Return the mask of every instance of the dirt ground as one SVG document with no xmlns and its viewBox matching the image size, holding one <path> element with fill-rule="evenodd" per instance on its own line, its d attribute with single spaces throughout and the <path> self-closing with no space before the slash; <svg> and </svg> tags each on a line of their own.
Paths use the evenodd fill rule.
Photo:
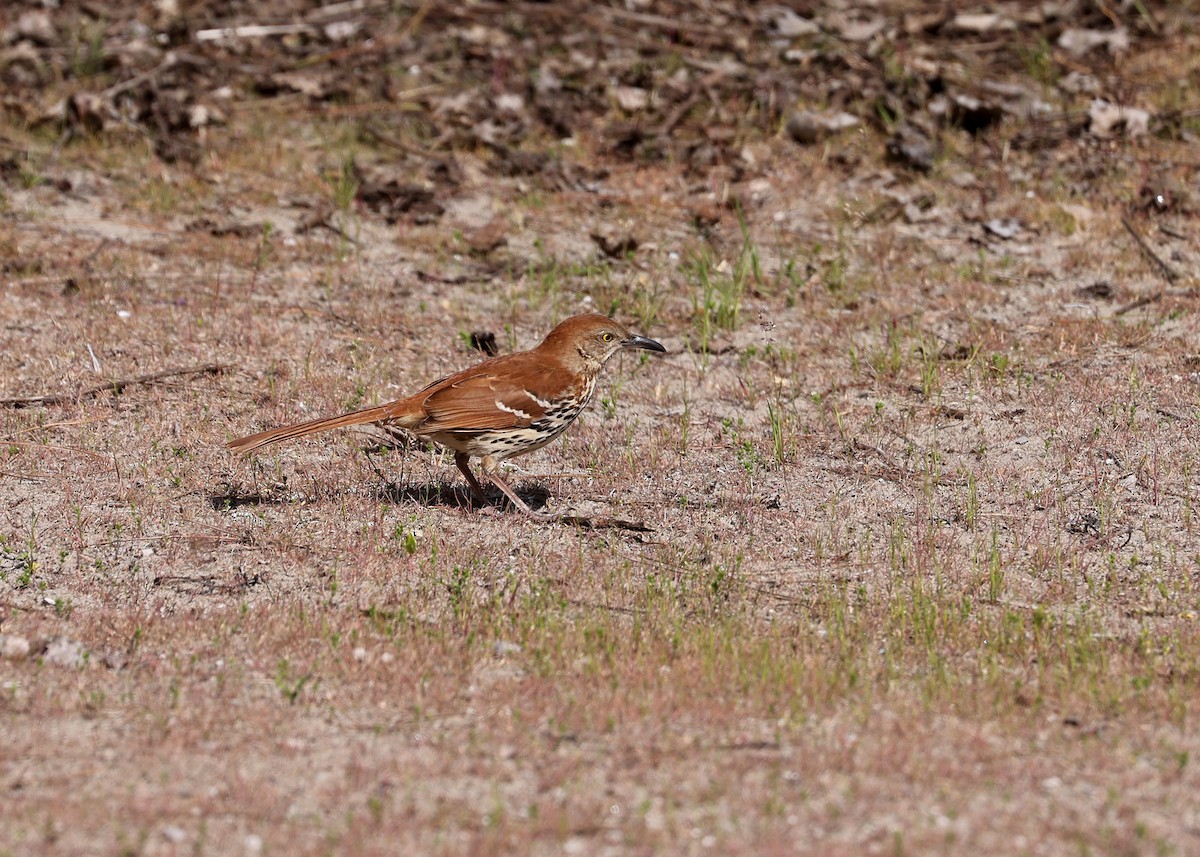
<svg viewBox="0 0 1200 857">
<path fill-rule="evenodd" d="M 1194 519 L 1200 416 L 1196 273 L 1200 249 L 1200 9 L 1193 3 L 706 3 L 171 2 L 6 3 L 0 28 L 0 854 L 1200 854 L 1200 540 Z M 480 359 L 472 334 L 493 334 L 501 352 L 531 347 L 560 319 L 589 310 L 610 314 L 669 350 L 614 359 L 591 407 L 559 442 L 513 462 L 517 489 L 533 506 L 637 525 L 595 528 L 475 508 L 448 455 L 362 428 L 234 457 L 225 443 L 266 427 L 388 401 Z"/>
</svg>

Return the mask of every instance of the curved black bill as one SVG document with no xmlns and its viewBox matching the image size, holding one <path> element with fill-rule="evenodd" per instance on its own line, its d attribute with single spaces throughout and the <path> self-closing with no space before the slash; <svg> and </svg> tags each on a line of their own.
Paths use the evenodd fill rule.
<svg viewBox="0 0 1200 857">
<path fill-rule="evenodd" d="M 622 347 L 640 349 L 666 353 L 665 347 L 658 342 L 649 338 L 638 335 L 633 335 L 622 341 Z"/>
</svg>

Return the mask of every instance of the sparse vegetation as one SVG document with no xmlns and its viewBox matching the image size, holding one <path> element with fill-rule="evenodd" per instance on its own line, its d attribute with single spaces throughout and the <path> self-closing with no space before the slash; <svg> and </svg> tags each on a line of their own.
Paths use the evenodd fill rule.
<svg viewBox="0 0 1200 857">
<path fill-rule="evenodd" d="M 1085 4 L 1047 20 L 1002 6 L 851 7 L 707 4 L 704 17 L 657 4 L 327 4 L 253 18 L 217 1 L 170 22 L 172 4 L 32 4 L 5 29 L 0 317 L 0 399 L 67 394 L 53 403 L 0 408 L 0 854 L 187 853 L 1189 854 L 1200 850 L 1193 817 L 1200 655 L 1195 449 L 1200 438 L 1194 315 L 1195 10 L 1184 4 Z M 249 431 L 390 400 L 479 359 L 474 332 L 490 332 L 502 352 L 530 346 L 565 315 L 601 311 L 671 347 L 614 360 L 583 417 L 559 440 L 518 462 L 509 479 L 529 502 L 580 514 L 555 526 L 476 506 L 447 454 L 365 429 L 280 447 L 250 463 L 231 458 L 223 443 Z M 1089 135 L 1092 86 L 1152 113 L 1145 136 Z M 860 124 L 801 144 L 786 120 L 825 98 Z M 921 124 L 934 147 L 928 173 L 887 152 L 888 137 Z M 304 32 L 202 41 L 197 28 L 286 22 Z M 1072 53 L 1059 39 L 1070 28 L 1109 40 L 1120 26 L 1131 44 Z M 170 367 L 217 364 L 224 371 L 118 384 Z M 648 531 L 579 524 L 600 511 Z M 1179 276 L 1169 282 L 1129 227 Z"/>
</svg>

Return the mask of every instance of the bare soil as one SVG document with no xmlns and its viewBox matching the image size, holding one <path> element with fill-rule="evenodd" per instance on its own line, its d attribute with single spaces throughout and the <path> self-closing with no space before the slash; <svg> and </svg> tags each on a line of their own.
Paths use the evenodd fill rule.
<svg viewBox="0 0 1200 857">
<path fill-rule="evenodd" d="M 1186 854 L 1200 852 L 1200 543 L 1193 511 L 1200 426 L 1200 353 L 1196 309 L 1200 10 L 1190 3 L 943 4 L 565 3 L 97 3 L 10 3 L 0 14 L 0 742 L 0 854 Z M 324 435 L 237 460 L 225 442 L 268 426 L 385 402 L 479 359 L 471 334 L 492 332 L 501 351 L 532 347 L 562 317 L 607 312 L 669 350 L 614 360 L 592 407 L 558 443 L 515 462 L 518 491 L 536 507 L 640 523 L 641 529 L 538 523 L 503 508 L 476 510 L 448 455 L 366 430 Z"/>
</svg>

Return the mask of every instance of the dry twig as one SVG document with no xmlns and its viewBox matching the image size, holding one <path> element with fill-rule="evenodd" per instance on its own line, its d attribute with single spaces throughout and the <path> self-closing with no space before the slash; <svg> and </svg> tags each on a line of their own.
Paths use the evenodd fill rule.
<svg viewBox="0 0 1200 857">
<path fill-rule="evenodd" d="M 48 406 L 61 404 L 109 392 L 115 395 L 120 393 L 127 387 L 142 384 L 149 384 L 172 377 L 201 374 L 218 374 L 230 368 L 229 364 L 216 363 L 186 368 L 165 370 L 125 379 L 117 379 L 72 393 L 46 394 L 35 396 L 0 399 L 0 407 L 20 408 L 35 406 Z"/>
<path fill-rule="evenodd" d="M 1137 231 L 1128 218 L 1123 216 L 1121 222 L 1125 229 L 1133 238 L 1144 255 L 1148 258 L 1163 277 L 1170 283 L 1176 282 L 1180 277 L 1179 273 L 1160 257 Z M 1158 301 L 1165 295 L 1165 289 L 1160 289 L 1156 292 L 1141 297 L 1117 309 L 1114 314 L 1119 316 Z"/>
<path fill-rule="evenodd" d="M 1166 262 L 1154 251 L 1126 217 L 1121 217 L 1122 224 L 1134 239 L 1143 253 L 1155 266 L 1167 281 L 1173 283 L 1179 279 L 1180 274 Z"/>
</svg>

